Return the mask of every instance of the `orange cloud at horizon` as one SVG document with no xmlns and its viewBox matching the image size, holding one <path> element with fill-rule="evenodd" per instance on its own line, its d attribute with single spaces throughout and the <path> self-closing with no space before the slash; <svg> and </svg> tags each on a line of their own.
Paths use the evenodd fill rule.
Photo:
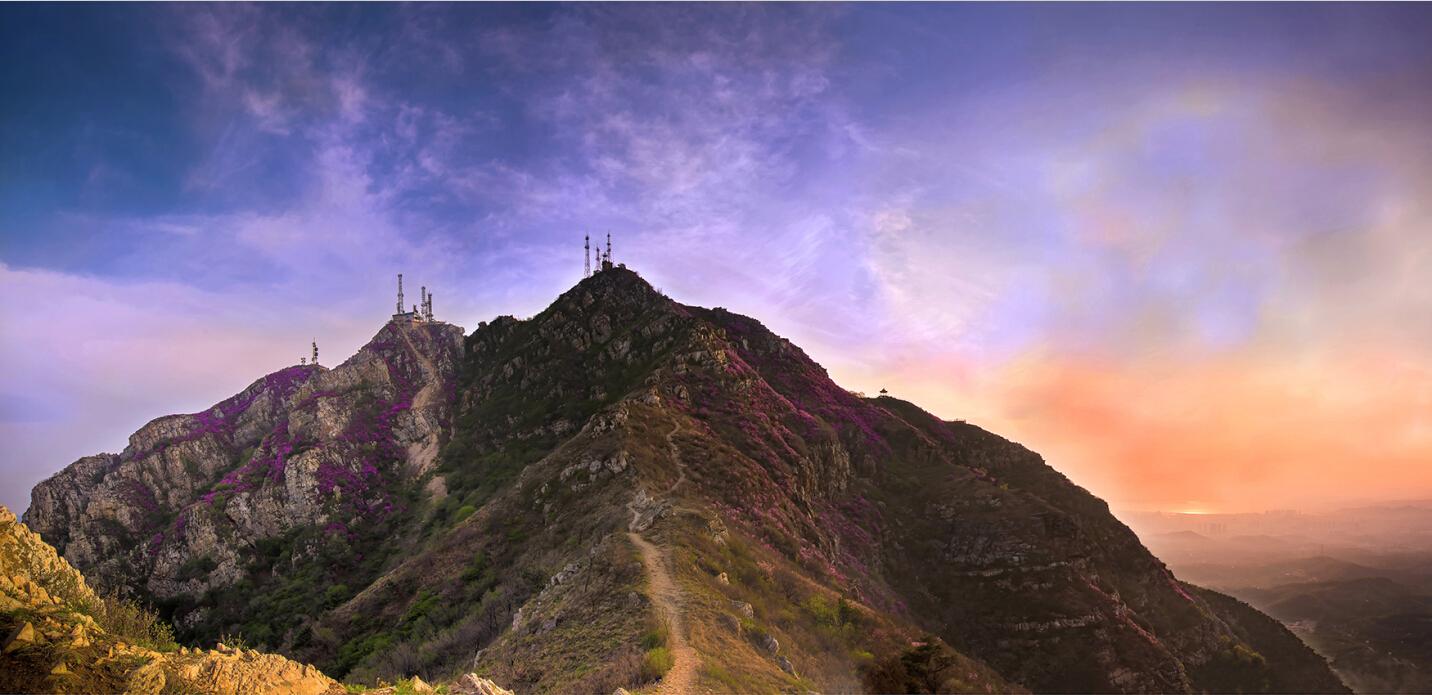
<svg viewBox="0 0 1432 695">
<path fill-rule="evenodd" d="M 932 371 L 952 375 L 950 380 L 932 380 L 930 366 L 911 363 L 892 372 L 860 378 L 888 381 L 894 393 L 946 418 L 963 418 L 1038 451 L 1051 465 L 1118 508 L 1211 512 L 1257 511 L 1287 508 L 1305 509 L 1432 496 L 1432 373 L 1411 359 L 1370 349 L 1319 356 L 1232 355 L 1199 361 L 1151 360 L 1120 363 L 1029 355 L 992 372 L 973 376 L 967 367 L 947 362 Z"/>
</svg>

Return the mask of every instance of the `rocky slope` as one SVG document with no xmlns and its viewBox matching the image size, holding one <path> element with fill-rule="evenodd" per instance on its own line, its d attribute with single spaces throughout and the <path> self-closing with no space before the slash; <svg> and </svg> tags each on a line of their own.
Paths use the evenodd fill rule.
<svg viewBox="0 0 1432 695">
<path fill-rule="evenodd" d="M 291 566 L 359 544 L 371 536 L 385 539 L 390 522 L 403 516 L 410 502 L 400 495 L 407 482 L 433 467 L 451 418 L 454 379 L 461 350 L 462 329 L 445 323 L 390 322 L 358 353 L 332 370 L 315 365 L 291 367 L 261 378 L 239 394 L 201 413 L 157 418 L 135 433 L 123 453 L 86 457 L 36 487 L 25 520 L 101 586 L 163 603 L 186 634 L 213 636 L 229 626 L 212 616 L 216 594 L 227 593 L 226 601 L 281 590 L 283 582 L 271 582 L 260 593 L 252 590 L 255 563 L 279 546 L 286 548 Z M 355 553 L 331 569 L 360 577 L 375 577 L 379 563 L 363 563 Z M 317 600 L 322 596 L 294 596 L 296 601 Z"/>
<path fill-rule="evenodd" d="M 390 325 L 359 355 L 335 370 L 280 371 L 205 415 L 162 418 L 139 432 L 123 455 L 83 459 L 37 489 L 28 519 L 73 561 L 109 584 L 158 601 L 197 639 L 239 630 L 268 646 L 359 681 L 419 672 L 430 680 L 473 668 L 519 690 L 603 691 L 677 681 L 712 691 L 838 690 L 1081 691 L 1346 691 L 1323 662 L 1286 631 L 1243 604 L 1180 582 L 1096 499 L 1019 446 L 965 423 L 948 423 L 894 398 L 867 399 L 842 390 L 801 350 L 748 317 L 674 303 L 626 269 L 610 269 L 585 280 L 532 319 L 497 318 L 460 341 L 456 327 Z"/>
<path fill-rule="evenodd" d="M 88 586 L 82 575 L 30 530 L 19 524 L 9 510 L 0 506 L 0 634 L 5 635 L 0 664 L 0 692 L 121 692 L 132 693 L 197 692 L 231 695 L 254 693 L 284 693 L 296 695 L 342 694 L 343 687 L 311 666 L 296 663 L 280 656 L 239 649 L 191 650 L 164 643 L 163 632 L 144 622 L 142 612 L 98 597 Z"/>
</svg>

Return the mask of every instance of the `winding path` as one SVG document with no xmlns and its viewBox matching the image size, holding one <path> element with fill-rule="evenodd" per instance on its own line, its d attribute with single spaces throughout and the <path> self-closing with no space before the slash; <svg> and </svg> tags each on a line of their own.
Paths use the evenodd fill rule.
<svg viewBox="0 0 1432 695">
<path fill-rule="evenodd" d="M 667 628 L 667 646 L 673 658 L 673 666 L 651 692 L 657 695 L 684 695 L 693 692 L 699 660 L 698 654 L 687 642 L 683 601 L 680 591 L 668 567 L 669 553 L 647 540 L 636 530 L 639 515 L 633 504 L 628 504 L 632 519 L 628 536 L 639 551 L 649 580 L 649 596 Z M 662 496 L 670 495 L 685 479 L 685 467 L 674 439 L 681 426 L 679 419 L 666 437 L 679 472 L 678 477 Z"/>
<path fill-rule="evenodd" d="M 629 537 L 639 550 L 649 578 L 649 594 L 667 627 L 667 646 L 673 658 L 673 666 L 661 680 L 653 692 L 659 695 L 683 695 L 693 692 L 697 667 L 699 660 L 695 651 L 687 642 L 684 618 L 679 590 L 666 566 L 667 554 L 637 533 L 630 532 Z"/>
<path fill-rule="evenodd" d="M 399 326 L 398 333 L 415 358 L 425 378 L 425 385 L 415 393 L 410 408 L 414 410 L 429 407 L 437 399 L 441 377 L 437 368 L 427 356 L 413 343 L 406 326 Z"/>
</svg>

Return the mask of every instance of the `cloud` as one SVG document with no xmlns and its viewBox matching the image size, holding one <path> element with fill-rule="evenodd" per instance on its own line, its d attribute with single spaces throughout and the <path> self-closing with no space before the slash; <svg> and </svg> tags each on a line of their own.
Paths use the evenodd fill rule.
<svg viewBox="0 0 1432 695">
<path fill-rule="evenodd" d="M 1236 506 L 1298 490 L 1312 496 L 1336 491 L 1298 478 L 1306 465 L 1361 491 L 1418 486 L 1406 463 L 1424 452 L 1432 293 L 1425 125 L 1432 109 L 1402 42 L 1371 76 L 1350 69 L 1382 46 L 1268 47 L 1272 60 L 1220 34 L 1216 53 L 1167 51 L 1204 37 L 1171 30 L 1166 14 L 1136 37 L 1063 19 L 1023 27 L 1028 10 L 863 10 L 819 5 L 548 5 L 501 13 L 482 6 L 365 6 L 360 12 L 245 5 L 153 10 L 177 69 L 157 75 L 184 131 L 151 149 L 171 148 L 182 184 L 139 213 L 80 207 L 52 210 L 47 220 L 83 235 L 92 263 L 70 262 L 67 273 L 7 266 L 5 286 L 66 319 L 47 323 L 18 308 L 6 309 L 0 352 L 26 365 L 25 379 L 0 398 L 14 450 L 56 466 L 80 451 L 45 451 L 41 437 L 113 442 L 133 428 L 126 414 L 202 407 L 239 387 L 225 378 L 255 374 L 314 334 L 338 352 L 357 346 L 385 316 L 396 271 L 438 291 L 439 313 L 469 327 L 497 313 L 533 314 L 578 278 L 581 235 L 614 232 L 617 256 L 680 300 L 750 313 L 803 346 L 845 384 L 872 392 L 885 385 L 948 417 L 966 417 L 1026 441 L 1098 493 L 1129 502 L 1165 500 L 1202 465 L 1221 472 L 1197 493 Z M 90 157 L 79 183 L 96 196 L 144 173 L 118 158 Z M 145 363 L 152 352 L 179 364 L 160 374 Z M 1351 461 L 1383 476 L 1363 485 Z M 1260 19 L 1229 9 L 1252 35 Z M 193 344 L 187 363 L 166 352 Z M 1362 446 L 1353 432 L 1368 432 L 1378 447 Z"/>
<path fill-rule="evenodd" d="M 1350 86 L 1207 81 L 1148 85 L 1129 95 L 1093 94 L 1106 102 L 1104 126 L 1074 140 L 1058 124 L 1032 121 L 964 157 L 965 164 L 984 170 L 984 158 L 1035 164 L 1018 178 L 1030 188 L 1016 193 L 960 170 L 938 169 L 957 154 L 940 148 L 898 155 L 913 171 L 890 185 L 884 202 L 868 206 L 869 260 L 898 350 L 867 364 L 843 364 L 840 371 L 863 388 L 889 387 L 950 417 L 966 417 L 1030 444 L 1064 472 L 1118 504 L 1170 508 L 1193 498 L 1216 508 L 1250 509 L 1429 493 L 1432 482 L 1418 462 L 1432 458 L 1427 405 L 1432 401 L 1428 323 L 1419 319 L 1432 313 L 1429 166 L 1418 146 L 1424 131 L 1403 113 L 1388 113 Z M 959 142 L 937 129 L 908 132 L 911 142 Z M 1102 107 L 1076 107 L 1086 119 Z"/>
<path fill-rule="evenodd" d="M 214 294 L 172 282 L 124 282 L 0 265 L 0 291 L 11 299 L 0 330 L 0 363 L 6 364 L 6 395 L 0 432 L 6 443 L 0 466 L 6 505 L 22 510 L 31 484 L 79 456 L 122 447 L 127 435 L 148 420 L 169 412 L 198 410 L 240 390 L 254 378 L 297 361 L 313 332 L 322 332 L 336 343 L 360 344 L 362 327 L 302 308 L 283 315 L 267 309 L 261 298 Z"/>
</svg>

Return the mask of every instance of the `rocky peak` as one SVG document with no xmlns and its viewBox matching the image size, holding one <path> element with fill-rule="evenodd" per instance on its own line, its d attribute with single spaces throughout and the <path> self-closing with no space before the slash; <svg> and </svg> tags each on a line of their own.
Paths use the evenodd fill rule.
<svg viewBox="0 0 1432 695">
<path fill-rule="evenodd" d="M 559 297 L 554 306 L 571 308 L 575 304 L 586 307 L 596 304 L 609 311 L 619 311 L 623 307 L 634 309 L 649 307 L 655 303 L 671 303 L 669 299 L 660 293 L 635 271 L 622 267 L 615 267 L 610 269 L 598 272 L 580 282 L 570 290 Z"/>
<path fill-rule="evenodd" d="M 365 345 L 340 365 L 345 367 L 366 362 L 400 360 L 406 358 L 422 359 L 441 362 L 455 357 L 454 350 L 460 350 L 464 331 L 460 326 L 439 321 L 422 321 L 395 319 L 387 322 Z"/>
<path fill-rule="evenodd" d="M 359 352 L 332 369 L 316 365 L 292 366 L 264 376 L 239 393 L 200 413 L 159 417 L 136 432 L 122 454 L 86 457 L 35 488 L 26 520 L 104 586 L 163 597 L 193 595 L 243 578 L 246 548 L 257 541 L 282 536 L 297 528 L 326 525 L 336 534 L 351 534 L 355 525 L 371 524 L 403 511 L 396 489 L 433 466 L 450 426 L 462 348 L 462 328 L 447 323 L 395 320 L 385 324 Z"/>
</svg>

